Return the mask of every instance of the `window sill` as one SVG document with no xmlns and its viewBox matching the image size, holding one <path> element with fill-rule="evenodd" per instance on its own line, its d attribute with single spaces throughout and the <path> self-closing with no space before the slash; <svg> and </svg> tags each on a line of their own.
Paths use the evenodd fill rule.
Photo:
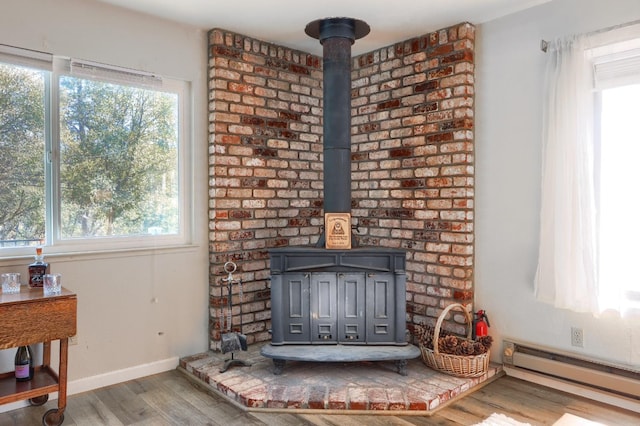
<svg viewBox="0 0 640 426">
<path fill-rule="evenodd" d="M 202 246 L 194 244 L 186 244 L 184 245 L 176 245 L 152 247 L 131 248 L 106 250 L 91 250 L 74 252 L 54 253 L 45 253 L 45 259 L 53 263 L 61 263 L 79 261 L 84 261 L 139 257 L 146 257 L 159 254 L 163 255 L 174 253 L 182 253 L 197 252 Z M 0 268 L 19 267 L 25 267 L 33 261 L 33 256 L 8 256 L 6 257 L 0 257 Z"/>
</svg>

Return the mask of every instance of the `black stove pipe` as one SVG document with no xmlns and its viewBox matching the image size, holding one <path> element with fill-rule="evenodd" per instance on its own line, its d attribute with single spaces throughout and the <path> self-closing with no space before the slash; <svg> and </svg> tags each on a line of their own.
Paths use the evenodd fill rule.
<svg viewBox="0 0 640 426">
<path fill-rule="evenodd" d="M 323 47 L 323 140 L 324 160 L 323 164 L 324 184 L 324 212 L 329 213 L 351 213 L 351 149 L 350 145 L 351 125 L 351 46 L 355 40 L 366 36 L 371 29 L 365 22 L 350 18 L 327 18 L 310 22 L 305 29 L 306 34 L 319 40 Z M 325 240 L 324 232 L 316 246 L 324 246 Z"/>
</svg>

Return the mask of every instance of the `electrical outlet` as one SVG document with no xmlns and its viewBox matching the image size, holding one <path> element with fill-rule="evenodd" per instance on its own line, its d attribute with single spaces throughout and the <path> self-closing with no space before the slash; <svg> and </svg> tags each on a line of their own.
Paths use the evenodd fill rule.
<svg viewBox="0 0 640 426">
<path fill-rule="evenodd" d="M 584 338 L 583 329 L 575 327 L 571 327 L 571 345 L 575 347 L 584 347 Z"/>
<path fill-rule="evenodd" d="M 512 342 L 503 342 L 503 362 L 504 364 L 513 365 L 513 355 L 515 351 L 515 344 Z"/>
<path fill-rule="evenodd" d="M 71 345 L 77 345 L 78 343 L 78 338 L 77 333 L 69 338 L 68 344 Z"/>
</svg>

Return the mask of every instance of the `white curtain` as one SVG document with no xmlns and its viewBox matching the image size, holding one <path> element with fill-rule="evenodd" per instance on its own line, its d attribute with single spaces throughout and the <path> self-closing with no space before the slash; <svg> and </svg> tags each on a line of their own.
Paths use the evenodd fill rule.
<svg viewBox="0 0 640 426">
<path fill-rule="evenodd" d="M 547 96 L 544 113 L 540 237 L 538 266 L 535 279 L 535 294 L 538 299 L 558 307 L 580 312 L 596 313 L 598 309 L 595 180 L 594 176 L 593 99 L 593 69 L 587 57 L 587 36 L 573 36 L 551 42 L 548 49 L 545 89 Z"/>
</svg>

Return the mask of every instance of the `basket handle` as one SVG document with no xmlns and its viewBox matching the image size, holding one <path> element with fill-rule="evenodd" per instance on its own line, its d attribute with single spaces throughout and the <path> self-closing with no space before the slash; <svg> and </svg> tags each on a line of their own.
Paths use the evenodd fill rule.
<svg viewBox="0 0 640 426">
<path fill-rule="evenodd" d="M 462 310 L 465 316 L 468 327 L 467 338 L 471 340 L 472 332 L 472 325 L 471 316 L 463 305 L 456 303 L 454 303 L 447 306 L 442 312 L 439 316 L 434 330 L 433 339 L 433 348 L 435 354 L 438 355 L 439 353 L 438 344 L 438 340 L 441 326 L 443 321 L 450 310 L 454 308 L 458 308 Z"/>
</svg>

